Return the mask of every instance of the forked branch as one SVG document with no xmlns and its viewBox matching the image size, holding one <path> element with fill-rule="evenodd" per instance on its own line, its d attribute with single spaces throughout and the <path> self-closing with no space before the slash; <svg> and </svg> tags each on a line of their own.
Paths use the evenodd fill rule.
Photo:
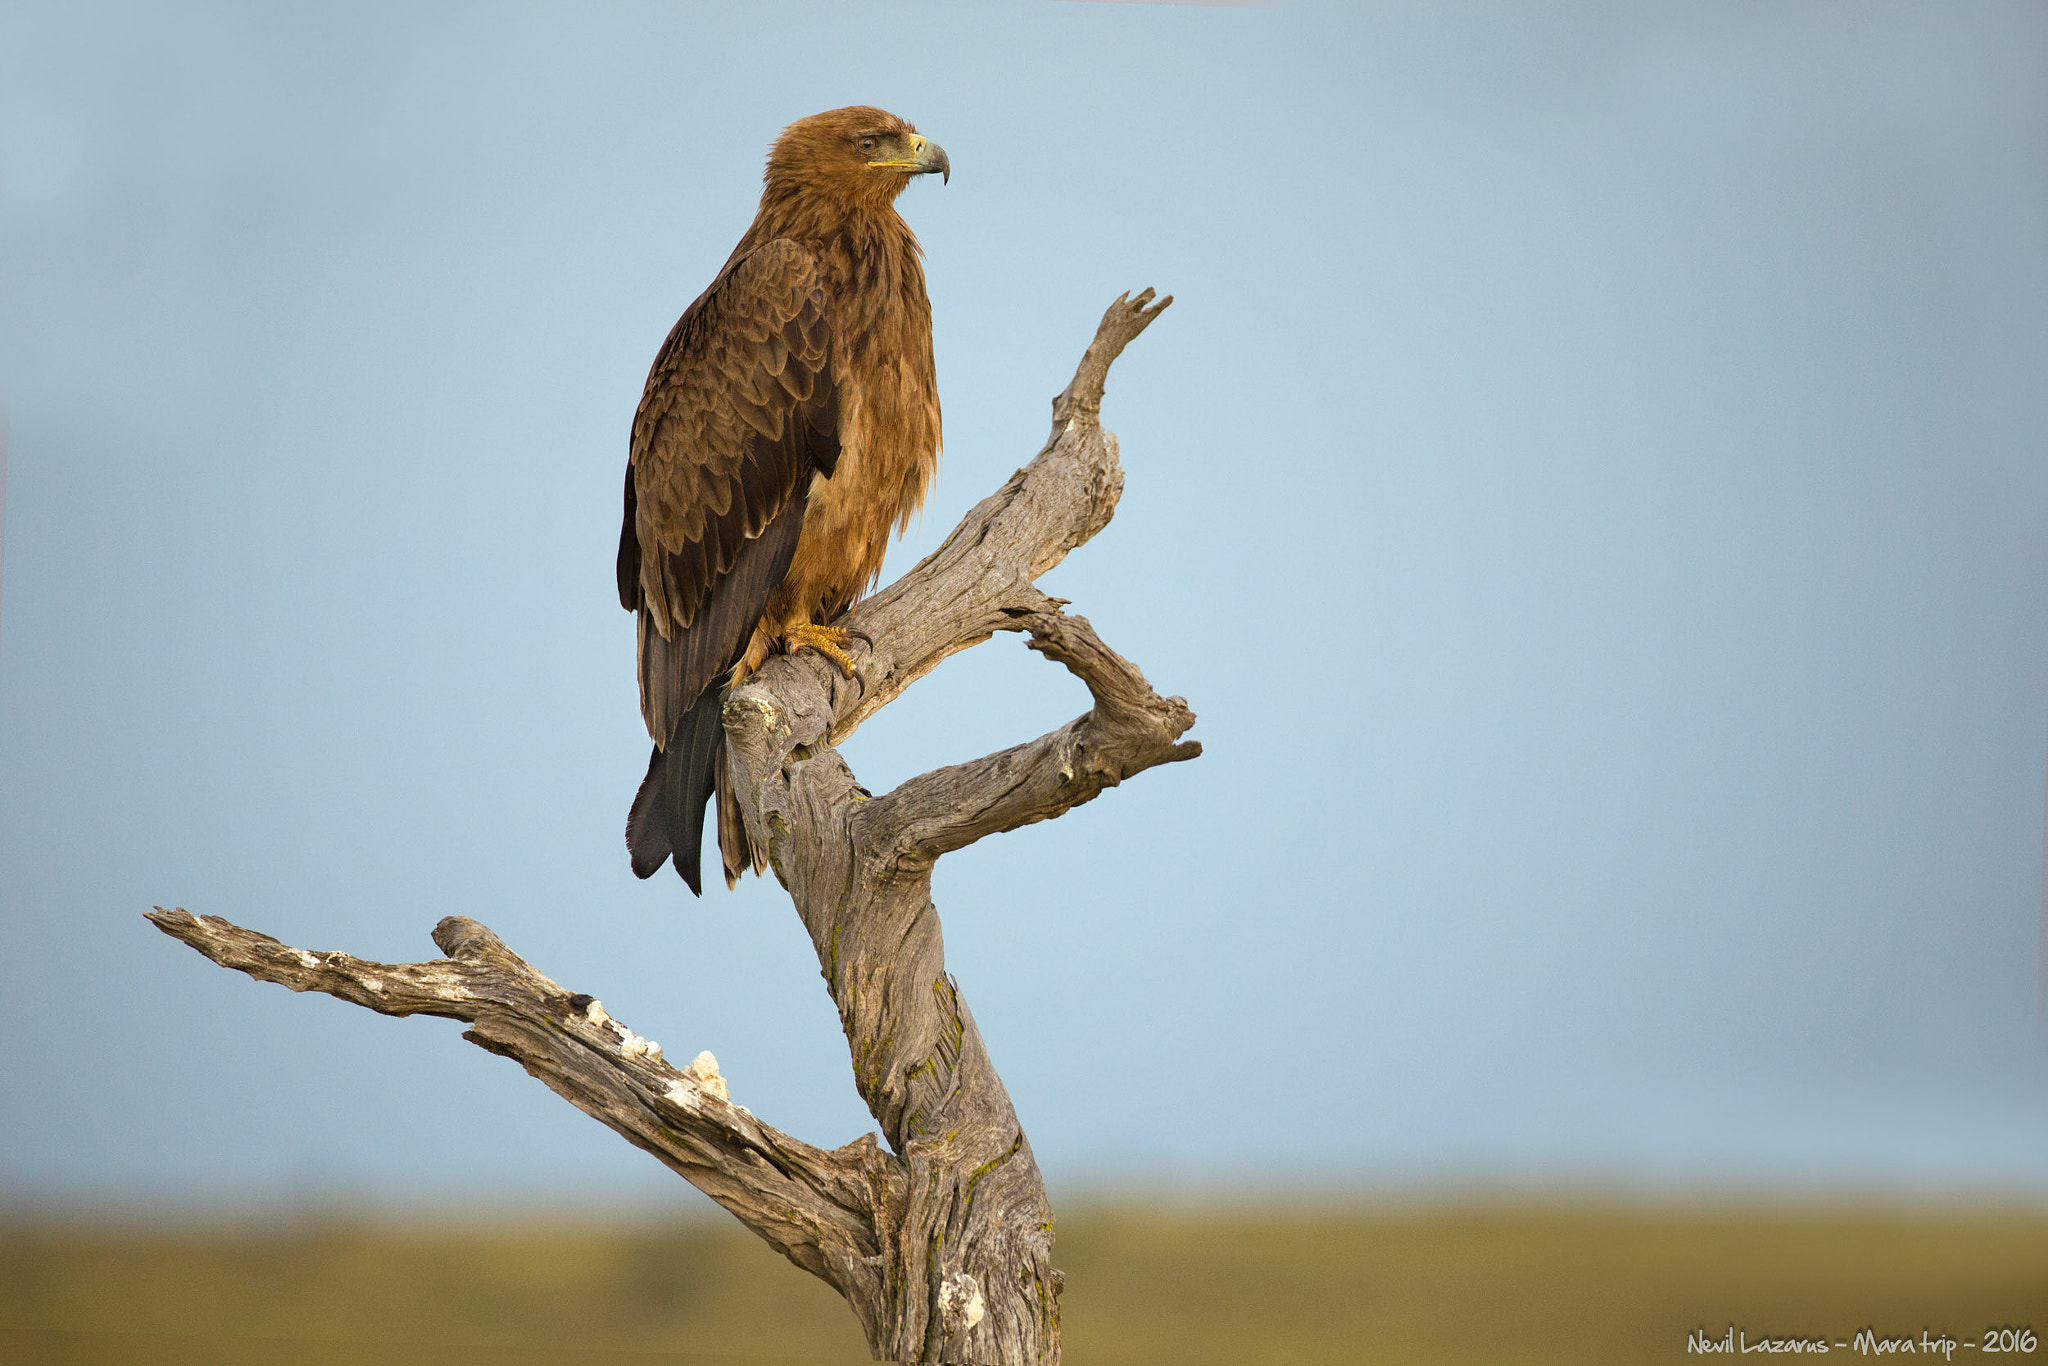
<svg viewBox="0 0 2048 1366">
<path fill-rule="evenodd" d="M 1136 668 L 1101 641 L 1085 618 L 1065 616 L 1055 609 L 1019 618 L 1020 628 L 1031 632 L 1030 648 L 1060 662 L 1087 685 L 1096 703 L 1091 711 L 1039 739 L 967 763 L 927 772 L 863 807 L 858 814 L 862 836 L 903 856 L 929 861 L 990 835 L 1057 816 L 1150 766 L 1198 757 L 1199 743 L 1177 741 L 1195 720 L 1182 698 L 1159 698 Z"/>
<path fill-rule="evenodd" d="M 1058 1362 L 1060 1274 L 1051 1267 L 1052 1213 L 1035 1160 L 945 957 L 929 883 L 936 858 L 987 835 L 1058 815 L 1147 768 L 1198 756 L 1200 745 L 1180 739 L 1195 719 L 1182 699 L 1158 697 L 1139 671 L 1034 582 L 1109 522 L 1124 483 L 1115 440 L 1098 423 L 1110 363 L 1171 301 L 1146 292 L 1111 305 L 1071 382 L 1054 401 L 1053 433 L 1037 457 L 973 509 L 937 551 L 842 621 L 867 641 L 850 680 L 809 653 L 775 658 L 726 699 L 729 772 L 754 846 L 765 850 L 810 934 L 848 1038 L 856 1084 L 889 1147 L 870 1136 L 829 1152 L 790 1138 L 731 1102 L 708 1054 L 680 1071 L 587 995 L 570 993 L 534 970 L 477 922 L 451 917 L 434 930 L 445 961 L 395 965 L 303 951 L 218 919 L 159 909 L 150 919 L 218 963 L 299 991 L 318 990 L 390 1015 L 437 1014 L 468 1021 L 467 1040 L 512 1058 L 556 1092 L 692 1182 L 794 1262 L 831 1283 L 849 1301 L 878 1359 L 1016 1364 Z M 1090 712 L 1034 741 L 916 778 L 872 800 L 833 747 L 947 657 L 999 631 L 1019 631 L 1088 685 Z"/>
</svg>

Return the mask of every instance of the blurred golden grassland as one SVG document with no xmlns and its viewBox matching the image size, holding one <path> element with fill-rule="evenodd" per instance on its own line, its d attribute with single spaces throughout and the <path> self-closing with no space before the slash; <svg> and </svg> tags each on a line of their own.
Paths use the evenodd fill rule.
<svg viewBox="0 0 2048 1366">
<path fill-rule="evenodd" d="M 1474 1202 L 1316 1208 L 1082 1207 L 1059 1223 L 1066 1359 L 1077 1366 L 1370 1362 L 1627 1363 L 1683 1360 L 1692 1330 L 1847 1340 L 1867 1326 L 1886 1336 L 1946 1333 L 1972 1361 L 1985 1328 L 2025 1324 L 2048 1336 L 2048 1209 Z M 341 1223 L 170 1229 L 40 1221 L 0 1225 L 0 1360 L 23 1362 L 625 1362 L 678 1352 L 687 1361 L 863 1362 L 867 1354 L 850 1314 L 829 1290 L 733 1224 L 692 1218 L 667 1229 L 568 1222 L 403 1226 Z"/>
</svg>

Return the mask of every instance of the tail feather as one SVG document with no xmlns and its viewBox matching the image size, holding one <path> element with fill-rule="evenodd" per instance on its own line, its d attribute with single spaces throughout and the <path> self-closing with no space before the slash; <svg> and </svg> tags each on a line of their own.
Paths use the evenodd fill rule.
<svg viewBox="0 0 2048 1366">
<path fill-rule="evenodd" d="M 726 750 L 720 746 L 716 774 L 716 788 L 718 819 L 717 836 L 724 878 L 728 889 L 735 888 L 741 875 L 750 867 L 758 876 L 768 867 L 767 850 L 750 839 L 737 795 L 732 790 L 728 774 Z"/>
<path fill-rule="evenodd" d="M 677 724 L 666 747 L 656 747 L 629 814 L 626 836 L 634 874 L 643 879 L 651 876 L 669 859 L 693 893 L 701 896 L 701 848 L 706 803 L 713 794 L 724 741 L 721 688 L 707 688 Z"/>
</svg>

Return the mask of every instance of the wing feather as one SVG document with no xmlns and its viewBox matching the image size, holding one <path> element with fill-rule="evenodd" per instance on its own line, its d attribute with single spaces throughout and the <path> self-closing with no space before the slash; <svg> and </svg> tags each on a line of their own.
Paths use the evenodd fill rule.
<svg viewBox="0 0 2048 1366">
<path fill-rule="evenodd" d="M 666 744 L 678 720 L 738 658 L 788 563 L 812 475 L 833 469 L 837 455 L 837 400 L 830 379 L 830 332 L 819 264 L 808 248 L 777 238 L 735 259 L 681 317 L 653 364 L 634 424 L 618 565 L 622 603 L 641 612 L 639 635 L 643 715 L 658 746 Z"/>
</svg>

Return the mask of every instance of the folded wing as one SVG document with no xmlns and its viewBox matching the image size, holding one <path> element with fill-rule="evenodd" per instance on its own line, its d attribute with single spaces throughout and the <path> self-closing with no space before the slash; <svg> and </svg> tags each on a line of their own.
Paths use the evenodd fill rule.
<svg viewBox="0 0 2048 1366">
<path fill-rule="evenodd" d="M 795 550 L 813 475 L 830 475 L 838 457 L 838 404 L 830 376 L 831 340 L 818 264 L 809 249 L 779 238 L 736 258 L 681 317 L 654 362 L 634 423 L 617 568 L 621 603 L 637 613 L 641 705 L 656 750 L 627 830 L 636 872 L 648 877 L 670 853 L 694 890 L 704 799 L 711 791 L 717 749 L 716 701 L 721 677 L 738 661 Z"/>
</svg>

